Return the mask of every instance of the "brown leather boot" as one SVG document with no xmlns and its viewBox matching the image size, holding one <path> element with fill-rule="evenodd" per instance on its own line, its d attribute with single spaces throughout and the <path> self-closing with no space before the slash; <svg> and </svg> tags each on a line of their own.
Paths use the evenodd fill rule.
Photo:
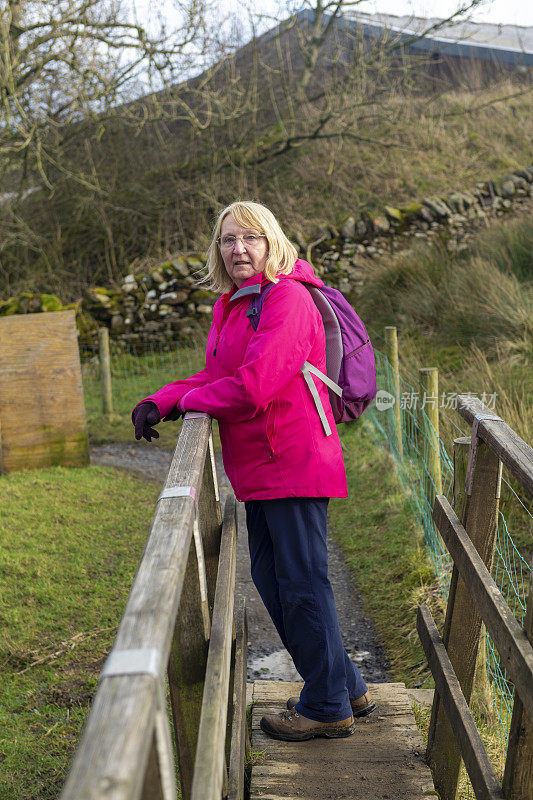
<svg viewBox="0 0 533 800">
<path fill-rule="evenodd" d="M 354 719 L 355 718 L 360 718 L 366 716 L 372 712 L 376 707 L 368 692 L 366 694 L 356 699 L 350 697 L 350 703 Z M 287 709 L 292 710 L 299 701 L 299 697 L 293 696 L 288 699 L 287 704 Z"/>
<path fill-rule="evenodd" d="M 329 722 L 316 721 L 305 717 L 293 710 L 287 710 L 278 714 L 263 716 L 259 725 L 265 733 L 273 738 L 290 741 L 303 741 L 317 737 L 336 738 L 343 738 L 351 735 L 356 731 L 353 716 L 341 721 Z"/>
</svg>

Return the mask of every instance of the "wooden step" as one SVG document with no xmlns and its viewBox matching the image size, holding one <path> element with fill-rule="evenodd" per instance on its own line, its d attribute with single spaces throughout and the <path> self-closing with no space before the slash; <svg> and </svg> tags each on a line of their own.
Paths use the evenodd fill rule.
<svg viewBox="0 0 533 800">
<path fill-rule="evenodd" d="M 370 715 L 358 720 L 355 735 L 345 739 L 315 739 L 303 742 L 284 742 L 267 737 L 258 726 L 262 715 L 284 710 L 288 697 L 299 694 L 303 684 L 277 681 L 255 681 L 253 689 L 252 743 L 255 762 L 252 771 L 250 800 L 355 800 L 411 800 L 427 798 L 435 793 L 430 771 L 423 760 L 424 746 L 412 714 L 411 705 L 404 683 L 369 684 L 369 691 L 378 708 Z"/>
</svg>

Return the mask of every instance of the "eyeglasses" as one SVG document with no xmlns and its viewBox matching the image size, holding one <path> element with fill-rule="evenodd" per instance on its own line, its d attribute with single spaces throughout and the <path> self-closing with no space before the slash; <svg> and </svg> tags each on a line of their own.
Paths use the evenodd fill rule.
<svg viewBox="0 0 533 800">
<path fill-rule="evenodd" d="M 241 241 L 246 249 L 252 249 L 258 246 L 262 238 L 266 238 L 265 234 L 250 233 L 242 236 L 226 235 L 220 237 L 216 240 L 221 250 L 233 250 L 236 244 L 237 240 Z"/>
</svg>

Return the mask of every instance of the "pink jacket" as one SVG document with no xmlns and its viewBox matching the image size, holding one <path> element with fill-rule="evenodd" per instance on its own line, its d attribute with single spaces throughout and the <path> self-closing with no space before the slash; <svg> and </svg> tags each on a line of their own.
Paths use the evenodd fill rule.
<svg viewBox="0 0 533 800">
<path fill-rule="evenodd" d="M 313 377 L 332 431 L 331 435 L 326 437 L 310 391 L 300 370 L 306 360 L 326 373 L 325 333 L 321 317 L 308 291 L 299 280 L 321 287 L 324 283 L 314 275 L 312 265 L 298 258 L 290 275 L 279 275 L 280 281 L 269 292 L 264 302 L 257 331 L 253 329 L 246 315 L 251 294 L 260 291 L 266 280 L 263 273 L 248 279 L 239 290 L 235 287 L 217 300 L 213 310 L 213 321 L 207 340 L 206 367 L 191 377 L 170 383 L 146 399 L 155 402 L 163 418 L 177 404 L 179 410 L 204 411 L 218 420 L 225 469 L 238 500 L 259 500 L 289 497 L 346 497 L 347 491 L 346 476 L 340 443 L 332 413 L 327 388 L 318 378 Z"/>
</svg>

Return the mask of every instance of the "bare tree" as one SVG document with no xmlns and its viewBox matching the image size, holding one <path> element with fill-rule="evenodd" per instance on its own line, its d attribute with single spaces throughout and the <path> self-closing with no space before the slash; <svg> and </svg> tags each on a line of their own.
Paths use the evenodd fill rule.
<svg viewBox="0 0 533 800">
<path fill-rule="evenodd" d="M 68 283 L 73 297 L 87 282 L 116 279 L 137 257 L 205 246 L 215 211 L 236 196 L 254 196 L 286 207 L 292 179 L 300 171 L 300 186 L 324 185 L 329 193 L 341 204 L 335 178 L 338 163 L 343 164 L 348 194 L 363 169 L 378 165 L 382 175 L 393 149 L 409 151 L 411 126 L 442 117 L 441 93 L 447 89 L 429 55 L 411 57 L 409 46 L 465 13 L 481 1 L 472 0 L 446 20 L 430 25 L 409 37 L 388 30 L 370 40 L 345 13 L 359 4 L 359 0 L 305 0 L 307 13 L 290 13 L 287 20 L 236 49 L 243 25 L 225 26 L 201 4 L 209 0 L 184 0 L 182 29 L 173 35 L 160 26 L 158 35 L 127 19 L 113 0 L 10 0 L 0 16 L 0 176 L 9 177 L 20 201 L 0 208 L 0 279 L 4 287 L 26 285 L 40 275 L 40 286 L 57 290 Z M 311 195 L 305 197 L 305 217 L 318 213 Z M 300 197 L 290 199 L 300 226 Z M 261 24 L 254 12 L 250 12 L 250 30 Z M 42 188 L 22 201 L 24 191 L 35 186 Z M 192 65 L 206 68 L 193 74 Z M 18 280 L 23 269 L 28 277 Z"/>
<path fill-rule="evenodd" d="M 439 32 L 443 28 L 465 19 L 470 11 L 484 0 L 466 0 L 447 18 L 426 24 L 415 33 L 388 30 L 384 25 L 381 34 L 370 40 L 363 32 L 363 26 L 347 15 L 361 4 L 361 0 L 304 0 L 274 34 L 266 61 L 264 49 L 260 57 L 260 68 L 267 80 L 277 133 L 272 135 L 272 118 L 262 115 L 264 132 L 257 131 L 255 153 L 248 151 L 249 161 L 256 164 L 264 163 L 312 140 L 368 140 L 367 123 L 374 120 L 376 132 L 371 138 L 378 148 L 385 149 L 397 146 L 395 129 L 404 109 L 402 96 L 419 92 L 424 84 L 424 71 L 433 77 L 425 82 L 424 103 L 427 110 L 442 91 L 451 86 L 434 78 L 435 63 L 428 52 L 413 57 L 412 48 L 417 42 Z M 272 48 L 276 50 L 276 60 L 272 59 Z"/>
<path fill-rule="evenodd" d="M 3 177 L 10 173 L 18 178 L 20 187 L 39 180 L 50 189 L 54 188 L 51 174 L 59 170 L 76 172 L 74 164 L 65 164 L 63 156 L 65 142 L 77 132 L 79 123 L 88 119 L 97 120 L 101 126 L 94 128 L 96 136 L 102 135 L 106 113 L 116 113 L 116 108 L 151 88 L 169 84 L 186 74 L 203 41 L 205 30 L 205 7 L 202 0 L 187 0 L 180 6 L 181 24 L 178 31 L 167 32 L 162 20 L 157 30 L 149 32 L 137 21 L 130 19 L 118 0 L 8 0 L 0 8 L 0 165 Z M 97 187 L 89 174 L 79 172 L 77 179 Z"/>
</svg>

